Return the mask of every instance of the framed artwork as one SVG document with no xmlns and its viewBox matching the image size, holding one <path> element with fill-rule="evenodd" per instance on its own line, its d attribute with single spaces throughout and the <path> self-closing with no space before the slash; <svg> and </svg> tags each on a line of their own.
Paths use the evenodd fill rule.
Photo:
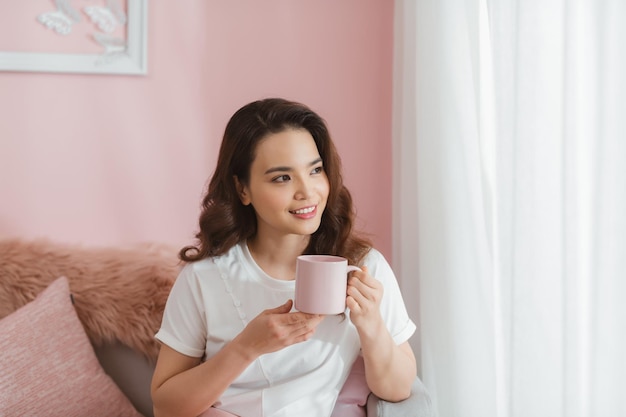
<svg viewBox="0 0 626 417">
<path fill-rule="evenodd" d="M 0 6 L 0 71 L 12 71 L 108 74 L 146 75 L 147 71 L 147 0 L 16 0 L 3 2 Z"/>
</svg>

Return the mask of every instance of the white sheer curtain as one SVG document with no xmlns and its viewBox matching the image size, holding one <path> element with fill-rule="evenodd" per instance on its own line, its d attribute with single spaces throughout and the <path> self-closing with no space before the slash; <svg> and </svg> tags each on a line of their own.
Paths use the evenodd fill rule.
<svg viewBox="0 0 626 417">
<path fill-rule="evenodd" d="M 420 355 L 422 376 L 440 417 L 613 417 L 626 415 L 626 145 L 626 2 L 619 0 L 396 0 L 394 111 L 394 261 L 411 314 L 420 322 L 420 338 L 413 341 Z"/>
</svg>

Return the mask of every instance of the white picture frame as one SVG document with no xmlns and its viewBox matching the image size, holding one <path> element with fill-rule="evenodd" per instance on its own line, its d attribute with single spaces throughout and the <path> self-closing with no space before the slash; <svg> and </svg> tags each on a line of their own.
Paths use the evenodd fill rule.
<svg viewBox="0 0 626 417">
<path fill-rule="evenodd" d="M 147 38 L 148 0 L 127 0 L 127 34 L 125 51 L 117 54 L 111 59 L 104 60 L 102 54 L 79 54 L 24 52 L 6 52 L 0 51 L 0 71 L 11 71 L 71 73 L 96 74 L 112 74 L 143 75 L 147 74 Z"/>
</svg>

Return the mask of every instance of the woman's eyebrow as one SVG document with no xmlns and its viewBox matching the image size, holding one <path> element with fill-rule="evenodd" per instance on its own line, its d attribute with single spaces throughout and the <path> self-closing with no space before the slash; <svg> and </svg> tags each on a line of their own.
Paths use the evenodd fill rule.
<svg viewBox="0 0 626 417">
<path fill-rule="evenodd" d="M 277 172 L 289 172 L 293 171 L 293 168 L 286 166 L 276 166 L 278 167 L 274 167 L 270 168 L 264 172 L 264 176 L 265 175 Z M 322 162 L 322 158 L 320 157 L 308 164 L 309 167 L 313 166 L 321 162 Z"/>
</svg>

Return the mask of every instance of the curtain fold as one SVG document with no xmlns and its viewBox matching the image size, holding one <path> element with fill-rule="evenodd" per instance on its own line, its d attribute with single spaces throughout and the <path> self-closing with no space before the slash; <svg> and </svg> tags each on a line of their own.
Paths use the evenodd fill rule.
<svg viewBox="0 0 626 417">
<path fill-rule="evenodd" d="M 439 416 L 626 416 L 626 397 L 621 394 L 621 376 L 626 374 L 626 308 L 619 303 L 626 294 L 626 173 L 626 51 L 621 42 L 626 36 L 626 6 L 619 0 L 499 1 L 396 0 L 396 67 L 394 85 L 394 206 L 394 258 L 407 299 L 420 298 L 408 308 L 420 323 L 419 347 L 422 378 L 432 394 Z"/>
</svg>

